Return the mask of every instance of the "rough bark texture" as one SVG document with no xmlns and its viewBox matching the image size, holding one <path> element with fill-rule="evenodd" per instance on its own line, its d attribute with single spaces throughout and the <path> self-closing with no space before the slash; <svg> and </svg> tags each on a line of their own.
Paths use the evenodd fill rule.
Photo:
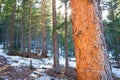
<svg viewBox="0 0 120 80">
<path fill-rule="evenodd" d="M 25 32 L 24 33 L 25 29 L 24 31 L 25 27 L 25 2 L 23 1 L 22 5 L 23 3 L 23 13 L 22 11 L 23 15 L 22 18 L 22 22 L 21 35 L 21 49 L 22 55 L 25 51 L 24 52 L 25 49 L 25 45 L 24 44 L 25 40 L 24 42 L 25 38 L 24 40 L 25 36 L 24 38 Z"/>
<path fill-rule="evenodd" d="M 107 54 L 106 46 L 102 28 L 101 19 L 101 15 L 99 9 L 99 1 L 101 0 L 71 0 L 72 14 L 73 36 L 75 49 L 76 61 L 77 70 L 78 80 L 112 80 L 111 70 L 110 67 L 108 59 Z"/>
<path fill-rule="evenodd" d="M 46 19 L 45 20 L 46 14 L 45 16 L 46 8 L 46 3 L 45 5 L 46 1 L 47 0 L 42 0 L 42 55 L 45 57 L 47 57 L 47 51 L 46 38 L 46 29 L 45 25 Z"/>
<path fill-rule="evenodd" d="M 11 54 L 13 50 L 13 46 L 14 38 L 13 40 L 14 36 L 14 30 L 15 22 L 15 18 L 16 6 L 16 0 L 14 0 L 13 12 L 12 17 L 11 23 L 10 34 L 10 43 L 9 54 Z"/>
<path fill-rule="evenodd" d="M 56 0 L 52 0 L 52 22 L 53 26 L 52 39 L 53 43 L 52 41 L 53 45 L 53 49 L 54 59 L 54 68 L 57 72 L 59 69 L 59 54 L 58 50 L 57 37 L 56 27 L 57 23 L 56 14 L 56 7 L 55 2 L 56 4 Z"/>
<path fill-rule="evenodd" d="M 68 30 L 67 17 L 67 2 L 65 2 L 65 47 L 66 59 L 66 74 L 68 71 Z"/>
<path fill-rule="evenodd" d="M 28 53 L 31 53 L 31 26 L 32 28 L 31 21 L 31 15 L 32 17 L 31 11 L 32 5 L 32 1 L 30 1 L 30 14 L 29 18 L 30 22 L 29 21 L 29 26 L 28 39 Z"/>
</svg>

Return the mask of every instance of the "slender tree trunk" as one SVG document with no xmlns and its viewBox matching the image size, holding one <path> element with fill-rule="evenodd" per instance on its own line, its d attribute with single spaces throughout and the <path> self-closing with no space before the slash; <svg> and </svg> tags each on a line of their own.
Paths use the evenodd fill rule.
<svg viewBox="0 0 120 80">
<path fill-rule="evenodd" d="M 2 5 L 0 3 L 0 14 L 1 16 L 1 11 Z"/>
<path fill-rule="evenodd" d="M 36 37 L 36 52 L 37 56 L 39 52 L 39 41 L 38 43 L 39 39 L 39 33 L 36 31 L 37 32 Z"/>
<path fill-rule="evenodd" d="M 16 27 L 17 29 L 16 28 L 17 33 L 13 35 L 17 36 L 16 37 L 16 39 L 14 37 L 14 42 L 16 40 L 16 44 L 15 48 L 17 49 L 20 48 L 19 43 L 19 36 L 20 38 L 19 33 L 20 35 L 19 29 L 19 25 L 18 23 Z M 18 15 L 16 15 L 16 19 L 19 19 L 19 15 L 17 14 L 19 14 L 17 10 L 16 14 Z M 17 9 L 18 11 L 19 10 L 19 6 L 18 5 Z M 18 2 L 18 1 L 17 0 L 17 2 Z"/>
<path fill-rule="evenodd" d="M 24 40 L 25 36 L 24 38 L 25 31 L 24 33 L 25 29 L 24 31 L 25 27 L 25 14 L 24 16 L 25 12 L 25 2 L 23 1 L 22 5 L 23 3 L 23 11 L 22 16 L 23 14 L 22 19 L 22 23 L 21 36 L 21 51 L 23 55 L 25 48 L 24 42 L 26 42 Z"/>
<path fill-rule="evenodd" d="M 46 14 L 45 16 L 46 8 L 46 3 L 45 5 L 46 1 L 47 0 L 42 0 L 42 56 L 47 57 L 47 52 L 46 39 L 46 29 L 45 25 L 46 19 L 45 20 Z"/>
<path fill-rule="evenodd" d="M 68 63 L 69 65 L 68 60 L 68 30 L 67 17 L 67 2 L 65 2 L 65 47 L 66 59 L 66 75 L 68 71 Z"/>
<path fill-rule="evenodd" d="M 30 22 L 29 21 L 29 26 L 28 39 L 28 54 L 32 53 L 31 52 L 31 26 L 32 28 L 31 21 L 31 15 L 32 17 L 31 11 L 32 5 L 32 1 L 30 1 L 30 14 L 29 18 Z"/>
<path fill-rule="evenodd" d="M 2 38 L 3 48 L 5 48 L 5 25 L 3 24 L 1 24 L 2 28 Z"/>
<path fill-rule="evenodd" d="M 3 25 L 2 23 L 3 29 L 3 35 L 2 33 L 3 39 L 3 48 L 5 49 L 6 48 L 5 44 L 6 46 L 6 25 Z"/>
<path fill-rule="evenodd" d="M 98 6 L 99 8 L 99 1 L 101 0 L 71 0 L 72 14 L 72 22 L 73 28 L 72 26 L 73 31 L 73 35 L 75 51 L 76 61 L 77 70 L 78 80 L 112 80 L 111 70 L 110 67 L 107 55 L 107 49 L 106 51 L 105 41 L 102 28 L 101 21 L 101 16 Z"/>
<path fill-rule="evenodd" d="M 38 55 L 39 51 L 38 42 L 37 40 L 36 48 L 36 52 Z"/>
<path fill-rule="evenodd" d="M 120 57 L 118 60 L 118 68 L 120 68 Z"/>
<path fill-rule="evenodd" d="M 27 53 L 26 48 L 27 41 L 26 43 L 27 40 L 26 39 L 26 33 L 24 33 L 24 52 Z M 25 29 L 24 28 L 24 30 L 25 30 Z"/>
<path fill-rule="evenodd" d="M 10 34 L 10 41 L 9 54 L 11 54 L 13 50 L 13 46 L 14 38 L 14 30 L 15 22 L 15 18 L 16 6 L 16 0 L 14 0 L 13 12 L 12 17 L 11 23 Z"/>
<path fill-rule="evenodd" d="M 24 32 L 23 30 L 24 33 L 23 40 L 24 38 L 23 43 L 23 52 L 27 53 L 26 52 L 26 34 L 25 21 L 26 21 L 25 18 L 25 14 L 26 10 L 25 5 L 26 5 L 24 1 L 23 11 L 24 9 L 24 15 L 23 13 L 24 17 L 23 22 L 24 20 L 23 25 L 24 25 L 23 28 Z"/>
<path fill-rule="evenodd" d="M 56 71 L 58 72 L 59 70 L 59 54 L 57 40 L 57 36 L 56 27 L 57 23 L 56 14 L 56 0 L 52 0 L 52 22 L 53 26 L 52 39 L 53 46 L 53 50 L 54 58 L 53 56 L 54 60 L 54 66 L 53 66 Z"/>
</svg>

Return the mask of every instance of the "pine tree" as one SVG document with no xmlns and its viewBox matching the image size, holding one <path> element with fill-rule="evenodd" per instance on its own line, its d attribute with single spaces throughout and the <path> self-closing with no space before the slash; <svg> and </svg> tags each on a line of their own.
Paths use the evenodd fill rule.
<svg viewBox="0 0 120 80">
<path fill-rule="evenodd" d="M 16 0 L 14 0 L 13 11 L 12 17 L 11 18 L 11 22 L 10 35 L 10 41 L 9 54 L 12 54 L 13 48 L 14 36 L 14 30 L 15 22 L 15 18 L 16 6 Z"/>
<path fill-rule="evenodd" d="M 22 6 L 23 4 L 22 8 L 23 12 L 22 10 L 22 22 L 21 35 L 21 49 L 22 55 L 25 51 L 25 38 L 24 40 L 25 36 L 25 3 L 26 2 L 22 1 Z"/>
<path fill-rule="evenodd" d="M 31 22 L 32 18 L 32 1 L 30 0 L 29 3 L 30 1 L 29 5 L 30 3 L 29 7 L 30 5 L 30 10 L 29 21 L 29 25 L 28 38 L 28 56 L 31 52 L 31 30 L 32 26 Z"/>
<path fill-rule="evenodd" d="M 55 72 L 59 72 L 60 67 L 59 64 L 59 54 L 57 40 L 57 35 L 56 28 L 57 24 L 56 13 L 56 0 L 52 0 L 52 25 L 53 23 L 52 27 L 53 25 L 52 37 L 53 51 L 54 58 L 53 56 L 54 60 L 54 66 L 53 66 L 55 70 Z"/>
<path fill-rule="evenodd" d="M 46 21 L 46 0 L 42 0 L 42 56 L 47 57 L 47 50 L 46 37 L 46 25 L 45 27 Z"/>
<path fill-rule="evenodd" d="M 110 67 L 109 62 L 107 58 L 107 51 L 104 37 L 103 33 L 103 29 L 101 21 L 100 7 L 99 6 L 100 2 L 99 1 L 101 0 L 71 0 L 72 14 L 72 22 L 73 28 L 72 26 L 73 31 L 73 35 L 75 50 L 76 61 L 77 71 L 78 80 L 112 80 L 112 76 Z"/>
</svg>

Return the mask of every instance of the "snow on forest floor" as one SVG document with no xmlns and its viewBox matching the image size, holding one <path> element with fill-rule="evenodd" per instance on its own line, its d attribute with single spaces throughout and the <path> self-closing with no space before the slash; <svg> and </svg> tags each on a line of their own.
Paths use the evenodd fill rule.
<svg viewBox="0 0 120 80">
<path fill-rule="evenodd" d="M 31 58 L 26 58 L 18 56 L 10 56 L 6 54 L 5 55 L 6 51 L 2 49 L 1 48 L 3 46 L 0 46 L 0 52 L 0 56 L 4 56 L 2 57 L 0 57 L 2 59 L 6 58 L 4 59 L 6 59 L 7 62 L 5 62 L 5 60 L 1 61 L 3 62 L 0 61 L 0 73 L 2 70 L 3 72 L 5 68 L 6 69 L 7 66 L 8 68 L 7 70 L 11 69 L 11 66 L 15 68 L 11 70 L 14 72 L 14 74 L 17 74 L 21 71 L 23 70 L 24 73 L 26 73 L 26 75 L 30 75 L 28 76 L 32 78 L 30 79 L 29 80 L 59 80 L 59 78 L 49 76 L 44 72 L 47 70 L 51 68 L 52 68 L 53 64 L 53 59 L 51 58 L 35 59 Z M 120 78 L 120 69 L 114 68 L 112 68 L 113 77 L 114 75 L 116 78 Z M 75 68 L 76 68 L 76 65 L 75 58 L 70 58 L 69 62 L 69 66 Z M 30 59 L 32 62 L 32 64 L 35 69 L 36 70 L 27 70 L 26 66 L 27 67 L 31 66 L 30 65 Z M 11 80 L 11 78 L 8 76 L 1 76 L 0 74 L 0 79 L 2 78 L 4 80 Z M 60 57 L 60 63 L 61 65 L 65 65 L 65 59 L 62 57 Z M 19 75 L 17 79 L 12 79 L 13 80 L 28 80 L 27 78 L 22 79 L 18 78 L 21 77 Z M 3 66 L 5 67 L 1 69 L 1 64 L 4 64 L 2 63 L 7 63 L 9 65 Z M 13 71 L 20 71 L 18 72 L 16 72 L 16 73 Z M 7 72 L 11 74 L 13 73 L 9 72 Z M 68 79 L 64 79 L 62 80 L 66 80 Z M 23 66 L 24 68 L 22 68 Z M 22 73 L 19 74 L 20 75 Z M 16 75 L 15 77 L 17 77 Z M 29 73 L 31 74 L 28 74 Z"/>
<path fill-rule="evenodd" d="M 29 67 L 30 65 L 30 59 L 32 62 L 33 68 L 34 68 L 36 69 L 32 71 L 31 70 L 31 74 L 28 75 L 34 79 L 29 79 L 29 80 L 60 80 L 57 78 L 48 76 L 45 72 L 47 70 L 51 68 L 52 68 L 53 64 L 53 60 L 52 58 L 48 58 L 38 59 L 26 58 L 18 56 L 10 56 L 4 53 L 7 53 L 2 49 L 0 49 L 0 56 L 2 56 L 7 59 L 7 64 L 9 64 L 4 67 L 4 68 L 0 69 L 0 73 L 2 70 L 3 72 L 5 68 L 6 69 L 6 66 L 11 68 L 10 66 L 14 67 L 13 71 L 15 73 L 14 71 L 19 71 L 21 70 L 22 72 L 22 68 L 20 67 Z M 74 68 L 76 67 L 76 63 L 74 58 L 71 58 L 69 61 L 70 67 L 74 67 Z M 62 57 L 60 57 L 60 63 L 61 65 L 65 65 L 65 59 Z M 2 79 L 7 80 L 12 79 L 8 76 L 1 76 L 0 74 L 0 78 L 4 78 Z M 30 70 L 23 69 L 26 70 L 26 75 L 28 71 L 30 71 Z M 17 79 L 14 80 L 23 80 L 23 79 L 22 79 L 17 78 Z M 13 74 L 11 72 L 7 72 L 9 73 Z M 0 60 L 0 64 L 2 64 L 1 62 Z M 28 79 L 25 79 L 24 80 L 28 80 Z M 17 70 L 14 70 L 15 69 Z"/>
<path fill-rule="evenodd" d="M 114 68 L 112 68 L 112 70 L 113 76 L 120 79 L 120 69 Z"/>
</svg>

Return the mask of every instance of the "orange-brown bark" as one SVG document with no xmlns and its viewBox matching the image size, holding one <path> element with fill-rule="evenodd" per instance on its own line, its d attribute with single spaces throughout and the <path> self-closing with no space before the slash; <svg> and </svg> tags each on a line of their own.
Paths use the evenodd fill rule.
<svg viewBox="0 0 120 80">
<path fill-rule="evenodd" d="M 76 62 L 78 78 L 78 80 L 112 80 L 111 74 L 110 67 L 107 60 L 106 56 L 103 54 L 106 54 L 106 49 L 104 45 L 103 44 L 104 40 L 104 36 L 103 36 L 101 27 L 100 16 L 99 12 L 98 5 L 99 4 L 97 0 L 71 0 L 72 13 L 72 17 L 73 33 L 74 44 L 75 48 Z M 107 67 L 108 69 L 108 70 L 106 69 Z"/>
</svg>

